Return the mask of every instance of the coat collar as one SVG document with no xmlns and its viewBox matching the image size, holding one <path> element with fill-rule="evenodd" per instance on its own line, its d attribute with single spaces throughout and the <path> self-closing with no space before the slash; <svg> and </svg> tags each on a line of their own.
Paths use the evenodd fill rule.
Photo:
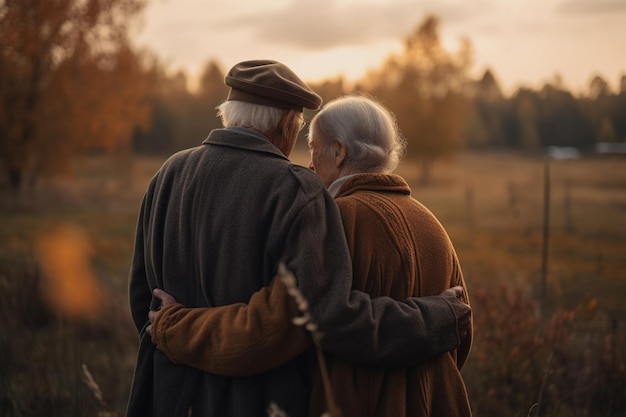
<svg viewBox="0 0 626 417">
<path fill-rule="evenodd" d="M 336 194 L 335 198 L 343 197 L 354 193 L 358 191 L 377 191 L 398 193 L 408 195 L 410 195 L 411 191 L 409 186 L 403 178 L 395 174 L 364 173 L 360 174 L 357 174 L 347 179 Z"/>
<path fill-rule="evenodd" d="M 202 142 L 205 145 L 209 144 L 213 145 L 224 146 L 245 150 L 265 153 L 274 155 L 283 159 L 289 160 L 284 154 L 264 136 L 252 130 L 248 129 L 235 127 L 235 128 L 214 129 L 210 132 L 208 137 Z"/>
</svg>

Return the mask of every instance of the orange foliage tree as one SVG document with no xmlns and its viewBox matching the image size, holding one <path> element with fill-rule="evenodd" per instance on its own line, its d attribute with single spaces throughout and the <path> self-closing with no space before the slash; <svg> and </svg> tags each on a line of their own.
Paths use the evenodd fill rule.
<svg viewBox="0 0 626 417">
<path fill-rule="evenodd" d="M 379 70 L 371 72 L 363 84 L 363 88 L 381 99 L 396 115 L 399 125 L 407 139 L 407 156 L 422 162 L 422 180 L 428 182 L 431 162 L 456 150 L 463 142 L 463 135 L 470 102 L 466 92 L 469 82 L 468 71 L 471 61 L 471 46 L 468 40 L 463 40 L 457 54 L 447 51 L 441 41 L 439 34 L 439 19 L 432 15 L 426 17 L 422 23 L 406 38 L 403 53 L 390 56 Z"/>
<path fill-rule="evenodd" d="M 17 192 L 36 183 L 43 174 L 55 174 L 68 167 L 69 158 L 79 152 L 87 150 L 116 150 L 126 146 L 135 127 L 147 122 L 148 111 L 144 99 L 147 83 L 140 55 L 130 47 L 129 36 L 133 21 L 145 7 L 145 0 L 6 0 L 0 2 L 0 121 L 0 167 L 12 190 Z"/>
</svg>

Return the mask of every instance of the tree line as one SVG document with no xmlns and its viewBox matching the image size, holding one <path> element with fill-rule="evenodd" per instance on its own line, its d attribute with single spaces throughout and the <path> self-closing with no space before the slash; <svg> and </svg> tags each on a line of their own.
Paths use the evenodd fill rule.
<svg viewBox="0 0 626 417">
<path fill-rule="evenodd" d="M 35 186 L 40 178 L 67 170 L 73 157 L 85 153 L 135 153 L 164 155 L 199 144 L 212 128 L 220 127 L 214 108 L 226 98 L 227 88 L 223 82 L 225 73 L 219 61 L 208 61 L 202 73 L 196 90 L 190 90 L 185 72 L 171 74 L 153 53 L 132 47 L 134 24 L 145 7 L 146 0 L 58 0 L 52 3 L 41 0 L 6 0 L 0 3 L 0 183 L 15 192 Z M 503 94 L 494 73 L 488 69 L 478 80 L 471 76 L 472 46 L 468 38 L 461 41 L 457 51 L 448 51 L 441 43 L 438 16 L 430 15 L 425 17 L 405 39 L 403 52 L 391 56 L 355 83 L 338 78 L 311 83 L 326 101 L 344 94 L 359 92 L 374 95 L 393 111 L 408 142 L 407 158 L 422 162 L 424 179 L 428 178 L 430 164 L 439 158 L 463 148 L 478 149 L 501 148 L 538 152 L 549 146 L 570 146 L 585 150 L 600 142 L 626 142 L 626 74 L 621 76 L 618 91 L 611 91 L 608 82 L 598 75 L 592 78 L 587 94 L 575 96 L 556 80 L 537 90 L 522 87 L 510 96 Z"/>
<path fill-rule="evenodd" d="M 590 151 L 600 142 L 626 142 L 626 70 L 619 81 L 619 91 L 611 91 L 608 81 L 597 75 L 590 81 L 587 93 L 575 97 L 557 78 L 540 89 L 520 88 L 508 97 L 504 94 L 493 71 L 487 69 L 479 79 L 471 78 L 472 48 L 469 39 L 462 40 L 457 51 L 446 51 L 440 39 L 438 17 L 430 15 L 426 17 L 404 41 L 404 50 L 399 54 L 390 56 L 376 69 L 370 71 L 356 84 L 337 78 L 310 84 L 327 101 L 344 94 L 359 92 L 375 96 L 393 111 L 408 142 L 407 158 L 422 163 L 422 179 L 428 181 L 430 163 L 460 149 L 506 149 L 540 153 L 549 146 L 574 147 L 583 152 Z M 224 73 L 218 61 L 211 61 L 205 66 L 198 91 L 194 93 L 187 91 L 184 73 L 160 80 L 160 91 L 152 100 L 152 122 L 148 130 L 135 132 L 132 147 L 138 152 L 169 153 L 181 148 L 198 145 L 211 129 L 220 126 L 213 109 L 226 97 L 227 89 L 223 84 Z"/>
</svg>

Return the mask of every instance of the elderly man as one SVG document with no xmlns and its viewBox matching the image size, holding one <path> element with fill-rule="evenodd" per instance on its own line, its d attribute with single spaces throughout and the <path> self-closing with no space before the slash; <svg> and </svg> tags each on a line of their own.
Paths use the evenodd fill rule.
<svg viewBox="0 0 626 417">
<path fill-rule="evenodd" d="M 232 67 L 225 79 L 232 91 L 218 111 L 225 127 L 211 132 L 201 146 L 177 153 L 166 161 L 149 185 L 140 210 L 129 289 L 131 311 L 141 339 L 127 416 L 262 416 L 273 401 L 293 417 L 306 415 L 311 384 L 309 342 L 291 322 L 291 309 L 284 288 L 273 280 L 281 261 L 296 275 L 301 292 L 310 303 L 312 315 L 324 331 L 325 348 L 339 352 L 353 352 L 357 360 L 372 363 L 399 363 L 422 360 L 457 348 L 460 334 L 468 329 L 470 308 L 451 295 L 407 299 L 401 302 L 385 297 L 372 299 L 365 293 L 351 290 L 351 262 L 338 208 L 318 177 L 312 172 L 287 160 L 303 125 L 302 108 L 318 109 L 322 100 L 288 68 L 277 61 L 246 61 Z M 228 334 L 228 343 L 238 339 L 236 334 L 259 331 L 268 336 L 259 344 L 239 346 L 241 350 L 280 346 L 272 356 L 276 366 L 268 371 L 248 377 L 224 377 L 172 362 L 152 343 L 146 331 L 149 311 L 159 307 L 159 300 L 151 296 L 154 289 L 167 291 L 186 307 L 216 307 L 215 322 L 215 343 L 220 343 L 220 335 Z"/>
</svg>

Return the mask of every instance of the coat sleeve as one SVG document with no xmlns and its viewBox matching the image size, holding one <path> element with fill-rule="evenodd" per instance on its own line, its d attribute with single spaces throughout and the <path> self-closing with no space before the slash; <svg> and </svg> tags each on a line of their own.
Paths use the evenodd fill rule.
<svg viewBox="0 0 626 417">
<path fill-rule="evenodd" d="M 253 294 L 248 304 L 241 303 L 212 308 L 184 308 L 180 303 L 164 308 L 152 324 L 153 338 L 160 350 L 173 362 L 189 366 L 220 375 L 236 377 L 244 377 L 264 372 L 286 363 L 306 350 L 311 344 L 310 335 L 301 327 L 293 324 L 291 318 L 296 315 L 296 306 L 286 292 L 284 284 L 278 279 L 274 279 L 271 285 Z"/>
<path fill-rule="evenodd" d="M 322 332 L 322 348 L 351 362 L 390 366 L 412 366 L 459 347 L 456 318 L 452 309 L 444 298 L 438 296 L 414 298 L 398 301 L 388 297 L 370 298 L 368 294 L 351 290 L 351 264 L 339 212 L 332 198 L 325 192 L 312 199 L 293 221 L 285 243 L 284 260 L 289 270 L 296 276 L 299 289 L 309 304 L 311 314 Z M 268 370 L 294 357 L 306 347 L 311 343 L 300 328 L 294 328 L 291 321 L 295 313 L 282 285 L 277 285 L 275 280 L 274 286 L 264 288 L 254 294 L 248 304 L 237 304 L 213 308 L 187 309 L 179 306 L 166 309 L 152 326 L 157 335 L 157 344 L 172 360 L 215 373 L 230 376 L 243 376 Z"/>
<path fill-rule="evenodd" d="M 443 297 L 437 296 L 410 298 L 400 301 L 387 297 L 372 298 L 366 293 L 352 289 L 352 270 L 349 252 L 338 208 L 328 193 L 322 193 L 319 198 L 312 200 L 294 222 L 286 246 L 288 253 L 287 266 L 297 277 L 299 288 L 309 303 L 312 316 L 316 320 L 323 335 L 321 341 L 323 349 L 351 362 L 387 366 L 413 366 L 455 349 L 459 346 L 456 317 L 452 308 Z"/>
<path fill-rule="evenodd" d="M 457 366 L 459 370 L 463 367 L 469 355 L 472 346 L 474 329 L 473 322 L 473 317 L 472 319 L 469 330 L 460 340 L 460 344 L 456 352 L 456 356 Z M 455 285 L 459 285 L 463 287 L 464 291 L 463 297 L 460 299 L 466 304 L 470 305 L 470 299 L 466 284 L 459 264 L 458 259 L 455 254 L 454 258 L 455 264 L 455 275 L 457 278 Z"/>
</svg>

